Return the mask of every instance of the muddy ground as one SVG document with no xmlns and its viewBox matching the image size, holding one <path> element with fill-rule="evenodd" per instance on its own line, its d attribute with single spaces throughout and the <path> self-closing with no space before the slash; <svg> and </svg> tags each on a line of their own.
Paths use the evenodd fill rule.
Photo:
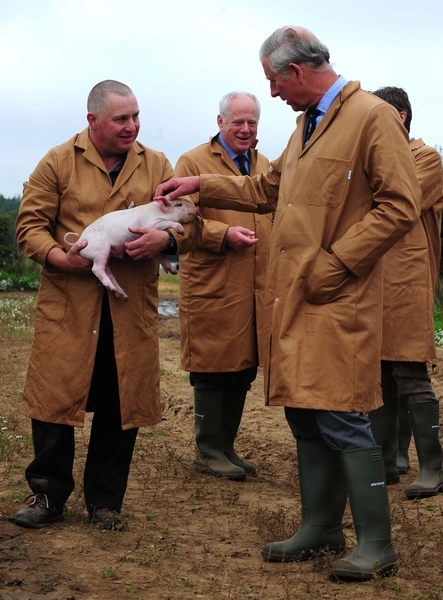
<svg viewBox="0 0 443 600">
<path fill-rule="evenodd" d="M 399 485 L 389 487 L 395 546 L 399 555 L 398 575 L 369 582 L 345 584 L 331 579 L 330 557 L 326 556 L 302 563 L 282 565 L 261 562 L 260 550 L 265 542 L 291 536 L 301 520 L 295 444 L 284 419 L 283 409 L 264 407 L 261 372 L 248 397 L 237 445 L 238 451 L 257 465 L 260 474 L 243 482 L 225 481 L 194 473 L 192 390 L 185 373 L 180 370 L 178 319 L 161 317 L 159 322 L 162 374 L 163 420 L 157 427 L 140 430 L 124 506 L 125 528 L 121 531 L 100 531 L 88 522 L 82 500 L 82 473 L 88 436 L 88 422 L 84 430 L 78 430 L 75 472 L 77 486 L 68 503 L 66 521 L 38 530 L 28 530 L 17 527 L 7 520 L 21 507 L 28 492 L 22 472 L 32 456 L 29 421 L 18 413 L 31 342 L 22 340 L 0 342 L 0 414 L 2 421 L 0 484 L 0 600 L 83 600 L 137 598 L 149 600 L 242 599 L 266 600 L 388 598 L 419 600 L 443 598 L 442 514 L 443 495 L 420 501 L 407 501 L 403 490 L 417 475 L 416 455 L 412 451 L 412 468 Z M 349 549 L 356 545 L 350 514 L 347 508 L 344 524 Z M 438 397 L 443 396 L 443 370 L 443 366 L 432 376 Z"/>
</svg>

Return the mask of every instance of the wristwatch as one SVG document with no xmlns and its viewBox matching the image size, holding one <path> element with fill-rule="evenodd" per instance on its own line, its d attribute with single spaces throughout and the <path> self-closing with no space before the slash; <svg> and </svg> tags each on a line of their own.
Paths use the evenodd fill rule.
<svg viewBox="0 0 443 600">
<path fill-rule="evenodd" d="M 164 250 L 164 254 L 169 255 L 176 255 L 177 253 L 178 248 L 177 247 L 177 243 L 172 233 L 169 229 L 164 230 L 168 233 L 169 237 L 167 247 L 165 251 Z"/>
</svg>

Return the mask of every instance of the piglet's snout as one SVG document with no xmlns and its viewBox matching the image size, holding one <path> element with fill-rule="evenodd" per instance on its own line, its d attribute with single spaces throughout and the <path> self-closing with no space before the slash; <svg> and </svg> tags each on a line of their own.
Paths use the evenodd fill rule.
<svg viewBox="0 0 443 600">
<path fill-rule="evenodd" d="M 176 200 L 170 202 L 169 209 L 168 208 L 169 217 L 172 219 L 182 223 L 187 223 L 192 221 L 196 217 L 199 212 L 198 206 L 182 200 Z"/>
</svg>

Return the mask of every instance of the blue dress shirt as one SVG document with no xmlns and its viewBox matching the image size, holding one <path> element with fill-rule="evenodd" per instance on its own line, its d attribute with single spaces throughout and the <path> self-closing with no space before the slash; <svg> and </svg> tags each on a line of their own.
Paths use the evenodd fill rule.
<svg viewBox="0 0 443 600">
<path fill-rule="evenodd" d="M 230 157 L 234 162 L 239 169 L 240 166 L 236 158 L 239 154 L 243 154 L 246 158 L 245 166 L 249 174 L 250 172 L 249 155 L 248 151 L 241 153 L 239 153 L 235 152 L 226 144 L 220 132 L 219 137 L 219 141 Z"/>
</svg>

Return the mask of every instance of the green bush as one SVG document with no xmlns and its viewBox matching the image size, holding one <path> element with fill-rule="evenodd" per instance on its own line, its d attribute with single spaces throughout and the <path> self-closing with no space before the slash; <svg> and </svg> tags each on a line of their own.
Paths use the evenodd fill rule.
<svg viewBox="0 0 443 600">
<path fill-rule="evenodd" d="M 434 304 L 434 327 L 436 343 L 439 347 L 443 346 L 443 287 L 441 284 L 437 291 Z"/>
<path fill-rule="evenodd" d="M 34 274 L 30 274 L 18 275 L 4 271 L 0 271 L 0 292 L 21 291 L 37 291 L 39 287 L 39 276 L 35 276 Z"/>
</svg>

